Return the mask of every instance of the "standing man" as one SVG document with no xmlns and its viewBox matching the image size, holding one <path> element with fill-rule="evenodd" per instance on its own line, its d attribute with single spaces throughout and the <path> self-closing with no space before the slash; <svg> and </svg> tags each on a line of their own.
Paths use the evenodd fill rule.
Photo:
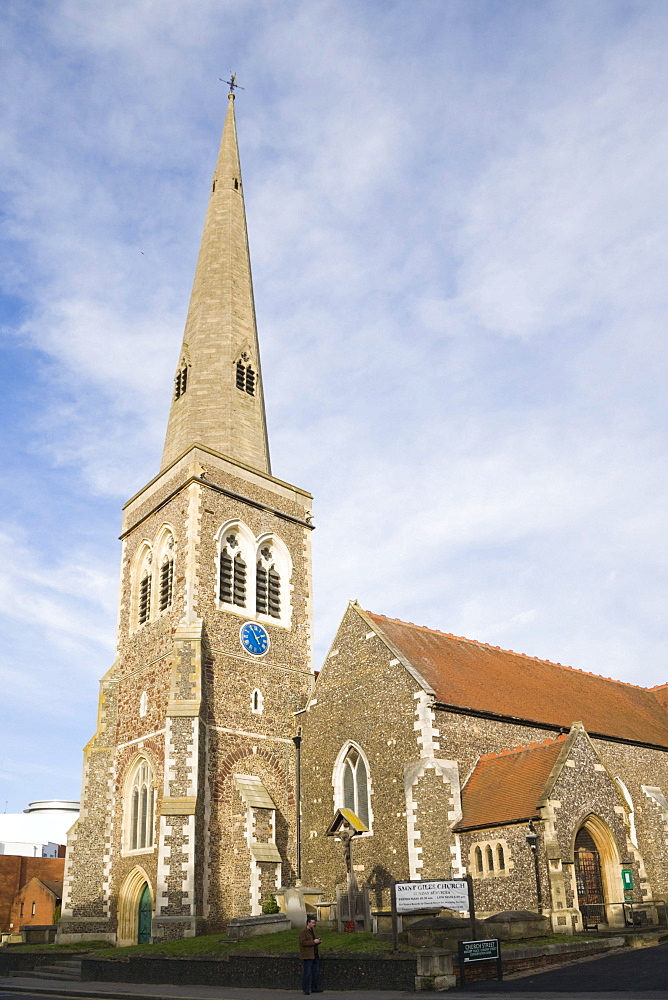
<svg viewBox="0 0 668 1000">
<path fill-rule="evenodd" d="M 318 947 L 322 939 L 315 937 L 315 929 L 316 921 L 314 917 L 308 917 L 305 928 L 299 935 L 299 949 L 300 957 L 303 961 L 303 969 L 302 988 L 305 995 L 322 992 L 319 986 L 319 980 L 320 964 Z"/>
</svg>

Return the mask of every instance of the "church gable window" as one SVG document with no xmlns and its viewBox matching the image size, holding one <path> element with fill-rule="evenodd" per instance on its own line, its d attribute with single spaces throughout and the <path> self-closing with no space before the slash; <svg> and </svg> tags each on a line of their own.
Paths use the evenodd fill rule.
<svg viewBox="0 0 668 1000">
<path fill-rule="evenodd" d="M 140 717 L 144 717 L 147 715 L 148 707 L 148 696 L 146 691 L 143 691 L 140 698 L 139 713 Z"/>
<path fill-rule="evenodd" d="M 335 808 L 347 808 L 352 810 L 367 827 L 371 828 L 371 815 L 369 795 L 369 772 L 368 765 L 360 748 L 351 743 L 346 745 L 345 752 L 339 755 L 339 761 L 335 769 L 334 781 L 335 789 Z"/>
<path fill-rule="evenodd" d="M 126 819 L 127 823 L 126 836 L 127 851 L 147 850 L 152 848 L 154 843 L 155 797 L 153 770 L 146 758 L 140 758 L 137 762 L 129 777 L 126 801 Z"/>
</svg>

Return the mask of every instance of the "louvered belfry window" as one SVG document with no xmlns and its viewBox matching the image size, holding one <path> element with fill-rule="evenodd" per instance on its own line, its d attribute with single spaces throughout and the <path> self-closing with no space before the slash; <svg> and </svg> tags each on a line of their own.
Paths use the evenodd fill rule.
<svg viewBox="0 0 668 1000">
<path fill-rule="evenodd" d="M 143 624 L 149 620 L 151 607 L 151 574 L 145 573 L 141 581 L 140 587 L 138 617 L 139 624 Z"/>
<path fill-rule="evenodd" d="M 242 607 L 246 607 L 246 573 L 247 569 L 246 564 L 241 553 L 237 553 L 234 559 L 233 603 L 238 606 Z"/>
<path fill-rule="evenodd" d="M 166 556 L 162 564 L 160 574 L 160 597 L 159 601 L 160 611 L 163 611 L 172 606 L 173 598 L 173 582 L 174 560 Z"/>
<path fill-rule="evenodd" d="M 280 575 L 272 564 L 268 572 L 268 611 L 269 615 L 276 618 L 280 618 Z"/>
<path fill-rule="evenodd" d="M 178 399 L 186 392 L 188 376 L 188 367 L 184 366 L 177 374 L 175 378 L 175 399 Z"/>
<path fill-rule="evenodd" d="M 244 361 L 248 359 L 246 355 L 242 360 L 237 361 L 236 368 L 236 387 L 241 391 L 253 396 L 255 395 L 256 379 L 256 374 L 250 364 L 245 364 Z"/>
<path fill-rule="evenodd" d="M 233 554 L 239 543 L 235 535 L 229 535 L 226 539 L 226 546 L 221 549 L 220 566 L 219 598 L 222 602 L 236 605 L 240 607 L 246 607 L 246 588 L 247 566 L 241 552 Z"/>
<path fill-rule="evenodd" d="M 257 564 L 256 571 L 256 612 L 262 614 L 266 614 L 268 607 L 268 595 L 267 591 L 268 585 L 268 574 L 261 559 Z"/>
</svg>

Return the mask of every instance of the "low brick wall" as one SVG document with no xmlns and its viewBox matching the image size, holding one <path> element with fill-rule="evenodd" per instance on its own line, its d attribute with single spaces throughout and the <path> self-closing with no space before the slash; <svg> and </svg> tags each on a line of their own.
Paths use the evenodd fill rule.
<svg viewBox="0 0 668 1000">
<path fill-rule="evenodd" d="M 585 956 L 601 954 L 614 949 L 623 947 L 625 943 L 624 937 L 615 937 L 588 942 L 580 942 L 575 939 L 571 942 L 556 944 L 523 948 L 504 949 L 502 941 L 501 950 L 504 977 L 523 971 L 544 969 L 551 966 L 574 961 Z M 496 961 L 484 961 L 466 965 L 466 983 L 496 979 Z M 459 986 L 460 980 L 457 954 L 455 957 L 455 972 Z"/>
<path fill-rule="evenodd" d="M 13 972 L 19 972 L 25 970 L 30 970 L 41 965 L 50 965 L 59 958 L 78 959 L 82 955 L 73 952 L 59 953 L 53 951 L 43 952 L 32 951 L 28 952 L 15 951 L 11 948 L 0 948 L 0 978 L 5 978 L 11 976 Z"/>
<path fill-rule="evenodd" d="M 236 953 L 221 959 L 194 958 L 190 959 L 134 956 L 121 960 L 94 958 L 84 958 L 82 962 L 82 981 L 123 982 L 180 985 L 204 985 L 226 987 L 300 989 L 302 964 L 296 955 L 244 955 Z M 324 989 L 333 990 L 378 989 L 414 991 L 416 960 L 414 956 L 345 956 L 327 955 L 322 958 L 321 980 Z"/>
</svg>

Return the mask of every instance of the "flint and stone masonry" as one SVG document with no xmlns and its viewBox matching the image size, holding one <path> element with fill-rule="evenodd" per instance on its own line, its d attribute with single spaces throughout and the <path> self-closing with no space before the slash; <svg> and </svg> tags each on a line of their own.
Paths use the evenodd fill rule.
<svg viewBox="0 0 668 1000">
<path fill-rule="evenodd" d="M 481 916 L 514 909 L 541 912 L 558 932 L 572 933 L 596 923 L 623 923 L 625 898 L 651 923 L 658 900 L 668 899 L 668 685 L 646 690 L 373 614 L 350 602 L 316 683 L 311 652 L 311 495 L 271 475 L 233 94 L 230 94 L 175 380 L 160 473 L 124 506 L 117 657 L 101 682 L 97 728 L 84 753 L 81 813 L 68 842 L 60 942 L 104 938 L 117 944 L 185 937 L 224 928 L 231 918 L 259 913 L 266 896 L 298 881 L 296 735 L 302 736 L 302 880 L 331 900 L 347 883 L 342 843 L 325 835 L 337 807 L 356 810 L 369 830 L 353 840 L 352 863 L 359 884 L 369 886 L 376 911 L 388 911 L 391 881 L 472 876 Z M 245 625 L 259 631 L 264 646 L 241 641 Z M 621 868 L 633 871 L 634 890 L 624 897 Z"/>
</svg>

